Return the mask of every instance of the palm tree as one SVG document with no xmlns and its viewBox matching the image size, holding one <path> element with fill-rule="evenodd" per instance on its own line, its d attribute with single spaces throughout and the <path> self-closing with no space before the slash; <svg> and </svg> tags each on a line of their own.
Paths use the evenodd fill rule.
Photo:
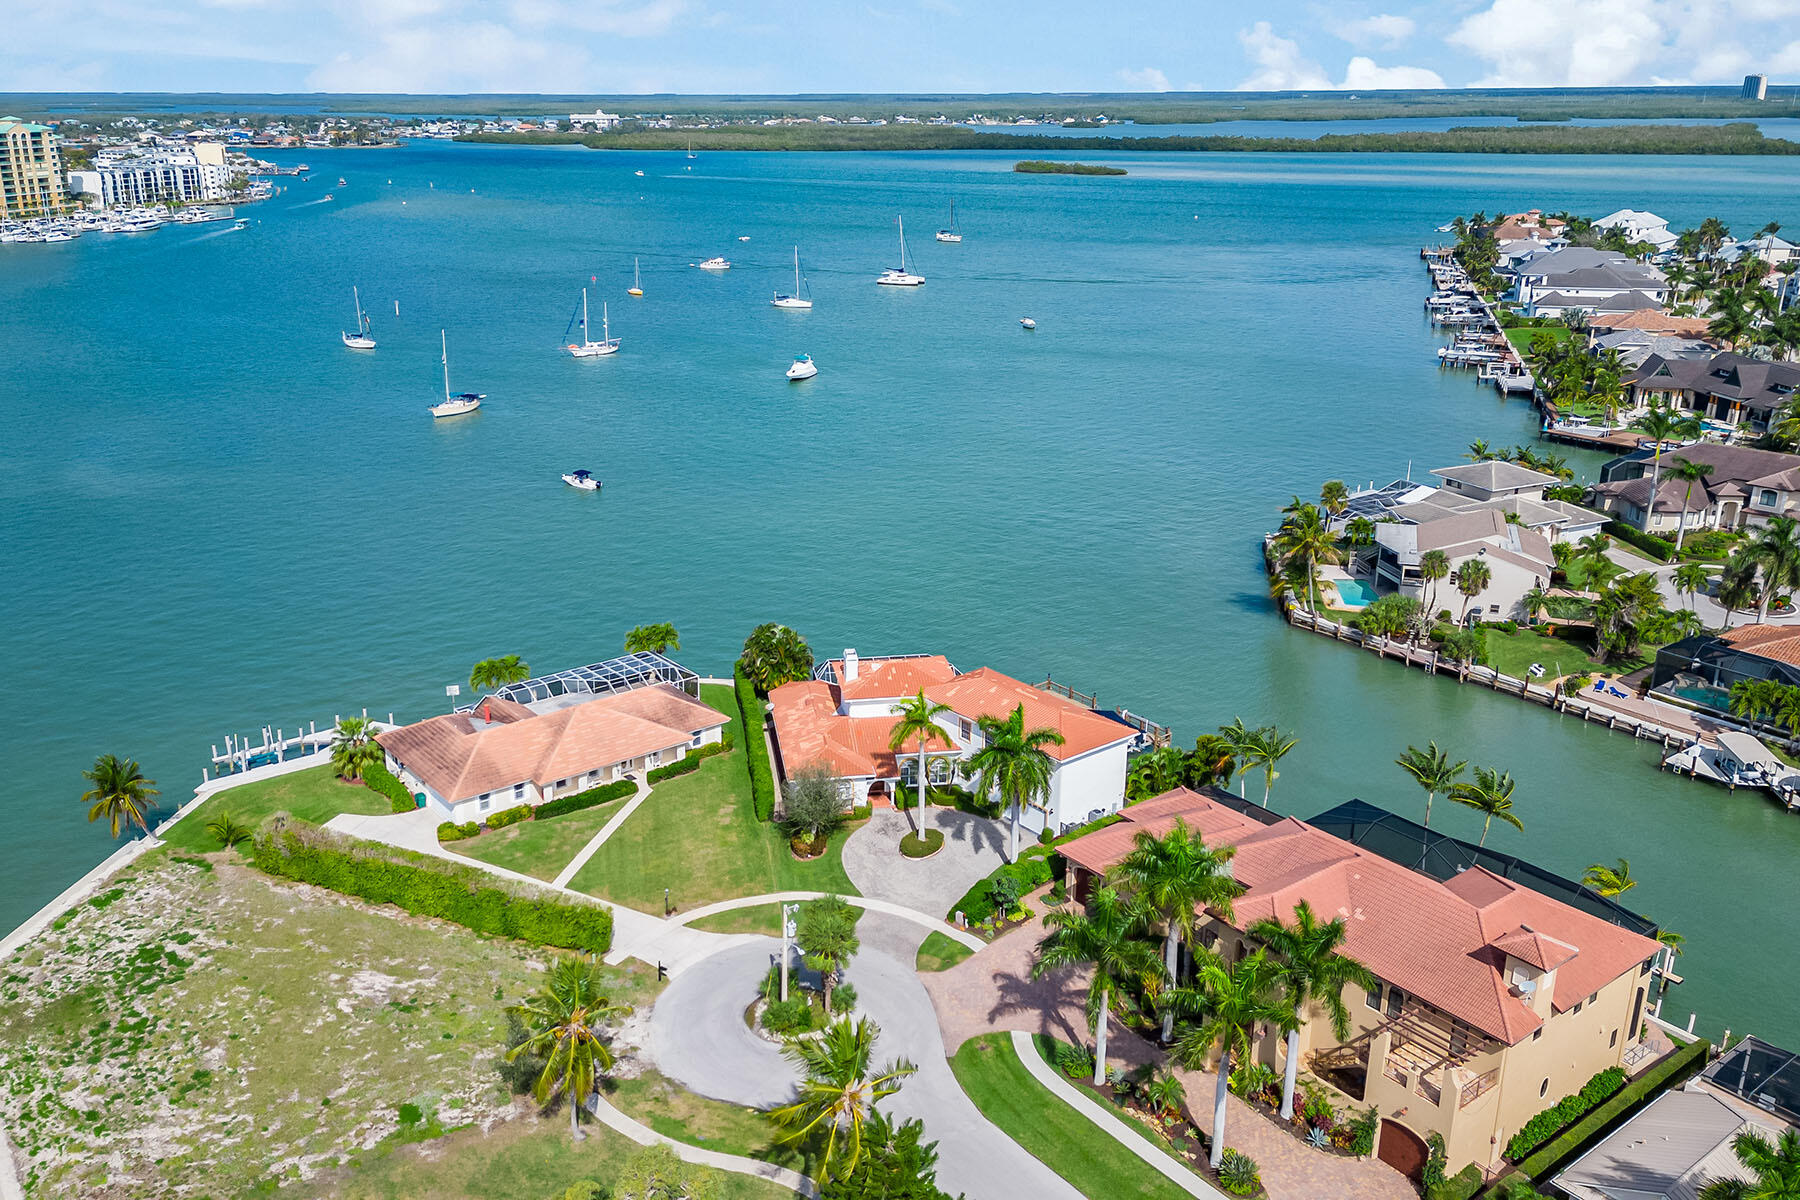
<svg viewBox="0 0 1800 1200">
<path fill-rule="evenodd" d="M 1405 754 L 1394 761 L 1412 777 L 1427 794 L 1424 826 L 1428 828 L 1433 800 L 1438 792 L 1446 792 L 1455 785 L 1467 765 L 1466 761 L 1450 762 L 1447 755 L 1432 740 L 1425 751 L 1409 745 Z"/>
<path fill-rule="evenodd" d="M 1491 460 L 1499 456 L 1484 439 L 1478 439 L 1469 445 L 1468 450 L 1464 457 L 1471 462 L 1479 462 Z"/>
<path fill-rule="evenodd" d="M 1313 596 L 1318 564 L 1338 561 L 1341 556 L 1336 546 L 1335 539 L 1329 532 L 1317 506 L 1303 504 L 1284 519 L 1274 538 L 1273 547 L 1278 562 L 1284 565 L 1299 564 L 1306 575 L 1307 585 L 1304 589 L 1304 605 L 1309 612 L 1316 611 Z"/>
<path fill-rule="evenodd" d="M 1680 592 L 1689 596 L 1690 607 L 1694 607 L 1698 593 L 1705 590 L 1710 578 L 1707 568 L 1699 563 L 1683 563 L 1674 570 L 1671 577 L 1672 585 Z"/>
<path fill-rule="evenodd" d="M 1235 717 L 1230 725 L 1220 727 L 1219 736 L 1230 750 L 1234 760 L 1233 773 L 1237 775 L 1240 797 L 1244 796 L 1244 776 L 1249 772 L 1252 741 L 1256 732 L 1245 726 L 1240 717 Z M 1226 788 L 1230 786 L 1231 778 L 1229 774 L 1225 779 Z"/>
<path fill-rule="evenodd" d="M 549 967 L 542 987 L 533 998 L 505 1010 L 523 1024 L 527 1035 L 504 1054 L 508 1062 L 528 1054 L 545 1060 L 532 1092 L 540 1105 L 547 1107 L 558 1094 L 569 1107 L 572 1137 L 579 1141 L 585 1137 L 578 1125 L 579 1108 L 594 1090 L 599 1073 L 611 1069 L 614 1061 L 600 1023 L 628 1009 L 611 1004 L 604 992 L 599 964 L 588 955 L 562 955 Z"/>
<path fill-rule="evenodd" d="M 790 628 L 773 622 L 757 626 L 746 639 L 737 665 L 758 695 L 764 695 L 784 683 L 808 678 L 813 671 L 814 658 L 809 646 L 799 634 Z"/>
<path fill-rule="evenodd" d="M 802 906 L 796 926 L 796 940 L 803 954 L 806 966 L 821 973 L 824 990 L 824 1009 L 828 1017 L 832 1012 L 832 991 L 848 961 L 860 949 L 860 941 L 856 934 L 856 918 L 845 901 L 836 895 L 828 895 Z"/>
<path fill-rule="evenodd" d="M 1620 857 L 1615 868 L 1600 863 L 1590 864 L 1582 878 L 1581 883 L 1603 897 L 1614 898 L 1635 887 L 1638 881 L 1631 877 L 1629 860 Z"/>
<path fill-rule="evenodd" d="M 1108 1009 L 1111 990 L 1131 983 L 1152 984 L 1162 981 L 1163 968 L 1151 944 L 1138 938 L 1150 920 L 1150 911 L 1137 897 L 1126 899 L 1113 886 L 1096 889 L 1085 912 L 1067 906 L 1050 911 L 1044 919 L 1050 931 L 1038 944 L 1030 975 L 1036 980 L 1052 970 L 1071 965 L 1086 965 L 1094 968 L 1088 989 L 1087 1010 L 1094 1022 L 1096 1087 L 1105 1081 Z"/>
<path fill-rule="evenodd" d="M 1770 519 L 1747 549 L 1751 558 L 1760 568 L 1760 592 L 1758 602 L 1758 621 L 1765 620 L 1771 602 L 1779 589 L 1800 586 L 1800 523 L 1791 517 L 1779 516 Z"/>
<path fill-rule="evenodd" d="M 1023 807 L 1048 797 L 1055 763 L 1043 746 L 1064 744 L 1065 738 L 1052 729 L 1025 730 L 1023 705 L 1019 704 L 1006 720 L 984 715 L 977 720 L 985 745 L 966 762 L 967 769 L 974 778 L 977 793 L 984 796 L 998 792 L 1011 806 L 1008 861 L 1016 861 L 1019 825 Z"/>
<path fill-rule="evenodd" d="M 1757 584 L 1758 566 L 1750 546 L 1743 546 L 1730 557 L 1720 575 L 1715 597 L 1725 609 L 1724 629 L 1729 629 L 1732 617 L 1736 611 L 1749 609 L 1755 606 L 1760 594 Z"/>
<path fill-rule="evenodd" d="M 1261 767 L 1265 773 L 1265 793 L 1262 804 L 1267 809 L 1273 782 L 1279 775 L 1276 763 L 1297 745 L 1297 738 L 1290 734 L 1283 733 L 1275 726 L 1259 728 L 1251 734 L 1245 752 L 1246 767 Z"/>
<path fill-rule="evenodd" d="M 635 627 L 627 633 L 624 642 L 624 650 L 628 653 L 647 653 L 664 654 L 681 649 L 678 629 L 670 622 L 658 622 Z"/>
<path fill-rule="evenodd" d="M 1534 587 L 1528 590 L 1522 599 L 1521 604 L 1527 623 L 1534 623 L 1539 613 L 1544 610 L 1549 598 L 1547 592 L 1541 587 Z"/>
<path fill-rule="evenodd" d="M 1348 503 L 1348 490 L 1343 481 L 1334 479 L 1326 482 L 1322 487 L 1320 505 L 1330 517 L 1334 518 L 1344 511 Z"/>
<path fill-rule="evenodd" d="M 928 701 L 922 688 L 915 697 L 901 701 L 895 708 L 896 721 L 890 737 L 890 749 L 898 753 L 908 741 L 917 739 L 917 787 L 918 811 L 914 829 L 923 829 L 926 811 L 927 763 L 928 744 L 933 740 L 941 740 L 947 748 L 954 749 L 954 743 L 945 729 L 937 723 L 937 718 L 953 711 L 950 705 Z"/>
<path fill-rule="evenodd" d="M 1474 781 L 1456 783 L 1447 794 L 1451 800 L 1485 814 L 1484 827 L 1478 846 L 1484 846 L 1493 819 L 1497 817 L 1519 829 L 1523 829 L 1522 821 L 1512 812 L 1512 799 L 1516 784 L 1510 774 L 1492 768 L 1478 767 L 1474 769 Z"/>
<path fill-rule="evenodd" d="M 1695 484 L 1702 482 L 1714 471 L 1714 466 L 1710 463 L 1691 461 L 1683 456 L 1673 459 L 1671 470 L 1672 477 L 1685 482 L 1683 507 L 1678 517 L 1678 533 L 1675 545 L 1678 552 L 1684 541 L 1687 516 Z"/>
<path fill-rule="evenodd" d="M 1376 531 L 1374 522 L 1367 517 L 1358 516 L 1351 519 L 1345 527 L 1346 538 L 1352 548 L 1353 553 L 1374 544 Z"/>
<path fill-rule="evenodd" d="M 81 773 L 93 785 L 80 799 L 90 806 L 88 818 L 91 822 L 107 817 L 113 838 L 119 837 L 121 829 L 134 825 L 148 834 L 148 815 L 155 807 L 153 798 L 159 795 L 153 780 L 145 778 L 135 760 L 123 759 L 111 754 L 103 754 L 97 758 L 93 767 Z"/>
<path fill-rule="evenodd" d="M 1732 1149 L 1739 1162 L 1754 1178 L 1748 1181 L 1734 1178 L 1710 1179 L 1699 1192 L 1699 1200 L 1793 1200 L 1800 1195 L 1800 1131 L 1790 1128 L 1783 1131 L 1774 1143 L 1754 1129 L 1746 1128 L 1733 1138 Z"/>
<path fill-rule="evenodd" d="M 1294 1022 L 1287 1030 L 1285 1071 L 1280 1115 L 1284 1121 L 1292 1118 L 1299 1053 L 1299 1026 L 1304 1023 L 1307 1008 L 1315 1003 L 1324 1009 L 1339 1043 L 1349 1040 L 1350 1016 L 1341 994 L 1352 983 L 1368 992 L 1379 986 L 1373 974 L 1362 964 L 1340 952 L 1347 937 L 1347 924 L 1341 916 L 1321 924 L 1307 901 L 1301 900 L 1296 907 L 1294 924 L 1289 926 L 1274 918 L 1260 920 L 1251 926 L 1249 934 L 1263 943 L 1280 964 L 1283 986 L 1294 1011 Z"/>
<path fill-rule="evenodd" d="M 1211 908 L 1229 922 L 1232 918 L 1232 900 L 1244 890 L 1232 877 L 1229 865 L 1236 847 L 1206 848 L 1202 837 L 1177 816 L 1173 826 L 1160 838 L 1145 830 L 1135 834 L 1133 849 L 1111 870 L 1111 875 L 1165 924 L 1164 970 L 1171 982 L 1176 978 L 1178 946 L 1192 939 L 1200 911 Z M 1174 1013 L 1165 1012 L 1162 1035 L 1165 1042 L 1171 1039 Z"/>
<path fill-rule="evenodd" d="M 1428 613 L 1435 616 L 1437 587 L 1438 583 L 1449 576 L 1450 570 L 1449 558 L 1442 549 L 1434 549 L 1425 552 L 1420 558 L 1419 568 L 1422 579 L 1430 586 L 1425 604 Z"/>
<path fill-rule="evenodd" d="M 1470 604 L 1488 587 L 1492 578 L 1491 568 L 1477 557 L 1463 562 L 1458 569 L 1456 582 L 1459 593 L 1465 597 L 1461 619 L 1465 622 Z"/>
<path fill-rule="evenodd" d="M 1651 497 L 1656 497 L 1660 479 L 1660 457 L 1664 440 L 1694 440 L 1701 436 L 1702 428 L 1698 417 L 1661 405 L 1654 405 L 1632 424 L 1654 438 Z"/>
<path fill-rule="evenodd" d="M 1260 949 L 1229 968 L 1218 957 L 1208 954 L 1199 963 L 1192 986 L 1172 989 L 1164 1001 L 1182 1015 L 1200 1017 L 1200 1022 L 1185 1029 L 1176 1043 L 1175 1056 L 1187 1069 L 1201 1069 L 1215 1046 L 1219 1052 L 1209 1164 L 1216 1170 L 1223 1155 L 1228 1082 L 1233 1054 L 1250 1055 L 1257 1026 L 1267 1024 L 1285 1027 L 1294 1020 L 1293 1010 L 1282 1000 L 1283 970 Z"/>
<path fill-rule="evenodd" d="M 1732 291 L 1723 291 L 1715 297 L 1708 329 L 1709 334 L 1724 341 L 1729 349 L 1734 349 L 1753 331 L 1755 323 L 1755 313 L 1739 293 Z"/>
<path fill-rule="evenodd" d="M 766 1116 L 782 1132 L 775 1141 L 791 1145 L 824 1136 L 819 1165 L 824 1176 L 840 1178 L 855 1168 L 862 1156 L 864 1130 L 878 1101 L 899 1092 L 904 1080 L 919 1068 L 903 1058 L 876 1067 L 870 1063 L 878 1028 L 865 1018 L 853 1024 L 846 1017 L 829 1026 L 819 1038 L 791 1039 L 783 1053 L 803 1072 L 797 1101 L 769 1111 Z"/>
<path fill-rule="evenodd" d="M 360 781 L 367 768 L 384 761 L 384 750 L 375 740 L 377 729 L 376 723 L 365 717 L 342 718 L 334 731 L 331 746 L 331 762 L 339 777 L 353 782 Z"/>
<path fill-rule="evenodd" d="M 523 681 L 530 677 L 529 667 L 516 653 L 481 660 L 473 666 L 470 677 L 471 690 L 477 692 L 494 690 L 505 685 Z"/>
</svg>

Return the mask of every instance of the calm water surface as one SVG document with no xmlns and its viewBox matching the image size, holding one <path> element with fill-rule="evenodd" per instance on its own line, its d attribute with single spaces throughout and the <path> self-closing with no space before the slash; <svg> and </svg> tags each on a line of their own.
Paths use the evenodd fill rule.
<svg viewBox="0 0 1800 1200">
<path fill-rule="evenodd" d="M 691 666 L 723 672 L 754 622 L 786 620 L 822 651 L 936 651 L 1035 680 L 1049 675 L 1174 726 L 1185 741 L 1237 716 L 1298 732 L 1273 794 L 1277 809 L 1309 816 L 1353 795 L 1415 814 L 1422 798 L 1391 761 L 1411 741 L 1512 770 L 1526 831 L 1496 830 L 1497 844 L 1574 875 L 1593 860 L 1632 859 L 1637 905 L 1690 939 L 1672 1009 L 1699 1009 L 1702 1027 L 1800 1036 L 1800 961 L 1788 950 L 1800 823 L 1761 800 L 1659 775 L 1649 749 L 1530 706 L 1401 668 L 1285 627 L 1268 604 L 1256 547 L 1280 503 L 1330 477 L 1380 481 L 1452 462 L 1474 437 L 1508 445 L 1532 436 L 1529 411 L 1434 365 L 1417 250 L 1449 216 L 1479 208 L 1655 209 L 1679 226 L 1716 214 L 1737 228 L 1792 218 L 1793 166 L 1772 160 L 1430 156 L 1123 156 L 1127 179 L 1016 177 L 1005 154 L 668 155 L 428 145 L 392 151 L 307 152 L 315 177 L 254 210 L 248 231 L 186 228 L 0 251 L 8 433 L 0 442 L 0 539 L 7 565 L 0 652 L 14 674 L 0 769 L 9 835 L 0 851 L 0 928 L 19 921 L 111 848 L 77 805 L 81 768 L 104 750 L 138 757 L 171 801 L 185 797 L 221 736 L 357 710 L 429 716 L 477 657 L 516 651 L 541 670 L 607 658 L 634 623 L 675 621 Z M 575 363 L 558 352 L 563 328 L 589 279 L 625 346 L 611 359 Z M 434 424 L 440 327 L 449 331 L 453 385 L 490 393 L 478 416 Z M 924 288 L 879 289 L 872 277 L 896 258 L 895 215 L 904 214 Z M 339 346 L 355 282 L 373 313 L 380 350 L 361 356 Z M 818 306 L 808 314 L 771 310 L 797 242 Z M 604 494 L 573 493 L 557 477 L 574 466 L 598 471 Z M 816 380 L 790 386 L 781 372 L 802 351 L 821 364 Z M 954 196 L 966 242 L 934 243 Z M 1439 804 L 1446 830 L 1474 837 L 1475 816 Z M 716 253 L 736 263 L 720 277 L 687 266 Z M 647 295 L 626 297 L 635 254 Z"/>
</svg>

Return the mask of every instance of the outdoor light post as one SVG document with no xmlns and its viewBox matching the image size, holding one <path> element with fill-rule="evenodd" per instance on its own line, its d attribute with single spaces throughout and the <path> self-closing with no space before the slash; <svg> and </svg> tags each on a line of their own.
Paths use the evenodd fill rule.
<svg viewBox="0 0 1800 1200">
<path fill-rule="evenodd" d="M 785 1003 L 788 998 L 790 942 L 797 932 L 797 927 L 792 918 L 799 908 L 798 902 L 793 904 L 783 903 L 781 907 L 782 935 L 781 965 L 780 972 L 780 1000 Z"/>
</svg>

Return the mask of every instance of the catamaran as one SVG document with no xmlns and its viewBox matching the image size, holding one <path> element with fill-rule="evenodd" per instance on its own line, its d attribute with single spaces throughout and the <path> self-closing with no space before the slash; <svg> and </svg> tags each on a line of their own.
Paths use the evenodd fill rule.
<svg viewBox="0 0 1800 1200">
<path fill-rule="evenodd" d="M 791 381 L 797 381 L 810 378 L 818 374 L 818 368 L 808 354 L 802 354 L 796 358 L 785 374 L 787 379 Z"/>
<path fill-rule="evenodd" d="M 639 272 L 638 259 L 634 256 L 634 285 L 628 290 L 628 294 L 635 297 L 640 297 L 644 295 L 641 285 L 641 281 Z"/>
<path fill-rule="evenodd" d="M 346 347 L 359 350 L 372 350 L 376 348 L 376 341 L 369 336 L 370 326 L 368 317 L 361 309 L 358 289 L 353 284 L 353 301 L 355 305 L 358 333 L 354 335 L 341 331 L 341 340 Z M 244 228 L 244 222 L 240 221 L 236 228 Z"/>
<path fill-rule="evenodd" d="M 620 339 L 611 339 L 606 307 L 603 301 L 603 338 L 597 342 L 591 339 L 587 299 L 587 289 L 583 287 L 579 321 L 582 339 L 579 343 L 570 343 L 565 346 L 567 353 L 576 358 L 586 358 L 613 354 L 619 349 Z M 578 320 L 572 315 L 569 326 L 565 330 L 565 338 Z"/>
<path fill-rule="evenodd" d="M 809 291 L 800 273 L 796 245 L 794 252 L 795 285 L 793 294 L 787 295 L 776 293 L 771 304 L 777 308 L 799 310 L 810 310 L 814 305 L 809 296 Z"/>
<path fill-rule="evenodd" d="M 479 408 L 486 394 L 467 392 L 451 396 L 447 360 L 447 335 L 441 330 L 442 352 L 441 360 L 443 365 L 445 399 L 441 403 L 431 406 L 429 410 L 435 418 L 443 418 L 466 414 Z"/>
<path fill-rule="evenodd" d="M 900 267 L 886 269 L 877 280 L 878 284 L 892 286 L 919 286 L 925 282 L 924 276 L 910 273 L 906 270 L 906 247 L 904 237 L 903 220 L 897 216 L 897 224 L 899 228 L 900 252 Z"/>
<path fill-rule="evenodd" d="M 960 243 L 963 239 L 957 225 L 955 213 L 955 204 L 953 199 L 951 205 L 950 224 L 948 228 L 940 229 L 936 232 L 935 237 L 937 241 L 947 243 Z"/>
</svg>

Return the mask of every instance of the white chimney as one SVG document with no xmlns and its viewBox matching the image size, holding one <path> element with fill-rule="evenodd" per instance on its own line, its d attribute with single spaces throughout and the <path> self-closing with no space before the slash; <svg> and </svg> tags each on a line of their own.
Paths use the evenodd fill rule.
<svg viewBox="0 0 1800 1200">
<path fill-rule="evenodd" d="M 858 677 L 859 660 L 856 650 L 852 648 L 846 648 L 843 655 L 843 671 L 845 683 L 855 681 Z"/>
</svg>

